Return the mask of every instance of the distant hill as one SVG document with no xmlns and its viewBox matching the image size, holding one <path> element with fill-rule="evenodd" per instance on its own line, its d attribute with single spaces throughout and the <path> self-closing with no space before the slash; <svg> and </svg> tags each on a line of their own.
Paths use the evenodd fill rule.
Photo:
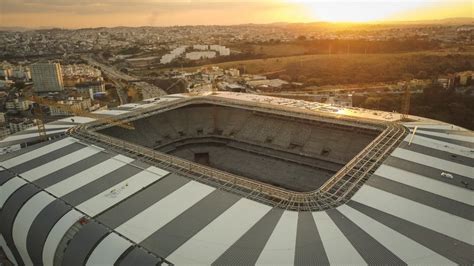
<svg viewBox="0 0 474 266">
<path fill-rule="evenodd" d="M 399 21 L 379 21 L 358 23 L 348 23 L 355 26 L 356 25 L 379 25 L 383 24 L 388 25 L 402 25 L 417 24 L 421 25 L 432 24 L 446 24 L 451 25 L 470 24 L 474 24 L 474 18 L 470 17 L 458 17 L 454 18 L 450 18 L 430 20 Z M 337 23 L 322 21 L 315 21 L 311 22 L 302 23 L 277 22 L 265 24 L 258 24 L 252 23 L 232 25 L 220 25 L 221 26 L 246 26 L 250 25 L 259 26 L 259 25 L 263 26 L 267 25 L 276 26 L 300 26 L 304 25 L 311 26 L 319 26 L 324 27 L 335 26 L 345 24 L 349 24 L 347 23 Z M 152 26 L 148 26 L 130 27 L 126 26 L 108 27 L 103 27 L 99 26 L 94 28 L 60 28 L 51 26 L 35 27 L 0 27 L 0 31 L 17 31 L 40 30 L 58 29 L 67 30 L 97 29 L 116 28 L 136 28 L 149 27 L 153 28 Z M 195 26 L 210 27 L 211 25 L 194 25 Z M 188 27 L 190 25 L 181 25 L 184 27 Z M 164 28 L 169 27 L 167 26 L 163 26 Z M 212 26 L 220 26 L 218 25 L 212 25 Z M 155 26 L 158 28 L 161 26 Z"/>
<path fill-rule="evenodd" d="M 380 23 L 391 24 L 474 24 L 474 18 L 468 17 L 459 17 L 455 18 L 449 18 L 434 20 L 425 20 L 405 21 L 384 21 Z"/>
</svg>

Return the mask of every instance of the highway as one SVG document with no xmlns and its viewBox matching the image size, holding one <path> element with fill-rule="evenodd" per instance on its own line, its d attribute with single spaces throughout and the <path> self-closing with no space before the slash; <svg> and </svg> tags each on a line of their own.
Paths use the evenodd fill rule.
<svg viewBox="0 0 474 266">
<path fill-rule="evenodd" d="M 129 75 L 122 72 L 110 66 L 101 63 L 89 56 L 82 56 L 82 60 L 83 59 L 88 62 L 88 64 L 98 67 L 113 81 L 116 86 L 119 99 L 121 104 L 126 104 L 128 97 L 125 90 L 124 90 L 127 85 L 132 85 L 139 89 L 144 99 L 153 97 L 157 97 L 168 94 L 164 90 L 151 84 L 142 81 L 138 82 L 135 81 L 140 80 L 140 78 Z"/>
</svg>

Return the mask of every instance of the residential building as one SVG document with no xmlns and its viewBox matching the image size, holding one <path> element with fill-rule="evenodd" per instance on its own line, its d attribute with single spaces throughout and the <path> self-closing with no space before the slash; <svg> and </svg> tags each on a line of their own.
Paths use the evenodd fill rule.
<svg viewBox="0 0 474 266">
<path fill-rule="evenodd" d="M 5 138 L 9 135 L 10 135 L 10 129 L 2 126 L 1 128 L 0 126 L 0 140 L 4 139 Z"/>
<path fill-rule="evenodd" d="M 26 118 L 22 118 L 24 119 L 15 119 L 10 121 L 9 123 L 9 127 L 11 134 L 21 131 L 25 130 L 26 129 L 35 126 L 35 125 L 34 121 Z"/>
<path fill-rule="evenodd" d="M 61 67 L 59 63 L 37 63 L 32 65 L 31 66 L 31 73 L 34 85 L 34 92 L 56 92 L 64 90 L 62 72 Z"/>
<path fill-rule="evenodd" d="M 27 111 L 32 103 L 31 101 L 23 99 L 18 99 L 18 98 L 13 100 L 5 102 L 5 107 L 7 110 L 7 112 L 11 112 L 15 113 L 18 112 Z"/>
<path fill-rule="evenodd" d="M 89 111 L 89 110 L 91 106 L 91 99 L 85 99 L 81 97 L 69 97 L 67 100 L 63 101 L 58 101 L 56 102 L 56 106 L 49 106 L 51 116 L 67 115 L 71 115 L 73 113 L 80 113 L 84 111 Z"/>
</svg>

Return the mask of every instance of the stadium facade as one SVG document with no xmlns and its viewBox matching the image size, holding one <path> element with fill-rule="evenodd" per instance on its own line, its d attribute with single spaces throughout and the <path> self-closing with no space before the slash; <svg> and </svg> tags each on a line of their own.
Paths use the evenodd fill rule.
<svg viewBox="0 0 474 266">
<path fill-rule="evenodd" d="M 473 219 L 474 135 L 471 131 L 430 119 L 414 117 L 412 122 L 401 123 L 399 114 L 353 108 L 344 108 L 302 101 L 234 93 L 219 93 L 205 96 L 172 95 L 124 106 L 103 114 L 135 126 L 133 131 L 113 124 L 79 118 L 59 121 L 47 126 L 50 140 L 25 147 L 24 143 L 36 143 L 37 136 L 32 129 L 4 140 L 3 146 L 22 145 L 21 149 L 0 156 L 0 245 L 10 261 L 19 265 L 81 265 L 234 264 L 304 265 L 323 264 L 473 264 Z"/>
</svg>

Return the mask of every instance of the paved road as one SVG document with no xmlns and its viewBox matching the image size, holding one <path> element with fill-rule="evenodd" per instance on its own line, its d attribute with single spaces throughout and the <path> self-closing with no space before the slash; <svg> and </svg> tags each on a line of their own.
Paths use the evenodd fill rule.
<svg viewBox="0 0 474 266">
<path fill-rule="evenodd" d="M 139 78 L 126 74 L 110 66 L 100 63 L 94 59 L 88 56 L 81 57 L 91 65 L 98 67 L 100 67 L 102 71 L 114 81 L 121 104 L 127 103 L 128 96 L 124 90 L 125 84 L 121 81 L 124 80 L 127 82 L 140 80 Z M 164 90 L 151 84 L 144 82 L 133 82 L 134 86 L 141 90 L 144 99 L 145 98 L 157 97 L 168 94 Z"/>
</svg>

